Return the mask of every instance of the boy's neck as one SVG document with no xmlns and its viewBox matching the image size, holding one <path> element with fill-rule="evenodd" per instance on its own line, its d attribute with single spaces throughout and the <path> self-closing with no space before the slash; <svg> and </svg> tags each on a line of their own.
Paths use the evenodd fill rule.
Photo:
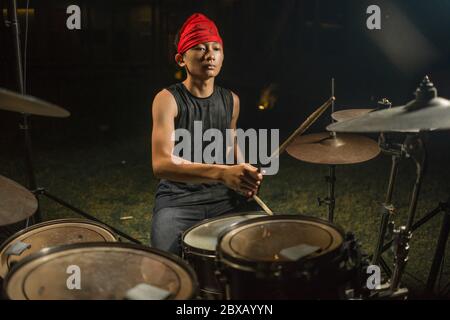
<svg viewBox="0 0 450 320">
<path fill-rule="evenodd" d="M 189 92 L 193 95 L 200 98 L 204 98 L 208 97 L 212 95 L 214 91 L 214 78 L 211 78 L 207 80 L 202 80 L 194 79 L 190 77 L 187 78 L 187 79 L 183 81 L 183 83 Z"/>
</svg>

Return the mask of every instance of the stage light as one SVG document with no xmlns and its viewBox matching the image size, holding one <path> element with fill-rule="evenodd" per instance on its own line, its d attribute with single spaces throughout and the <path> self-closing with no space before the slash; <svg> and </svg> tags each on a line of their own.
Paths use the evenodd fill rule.
<svg viewBox="0 0 450 320">
<path fill-rule="evenodd" d="M 276 84 L 272 83 L 271 83 L 262 90 L 258 105 L 258 110 L 262 110 L 260 111 L 271 109 L 273 108 L 277 100 L 276 90 L 277 86 Z"/>
</svg>

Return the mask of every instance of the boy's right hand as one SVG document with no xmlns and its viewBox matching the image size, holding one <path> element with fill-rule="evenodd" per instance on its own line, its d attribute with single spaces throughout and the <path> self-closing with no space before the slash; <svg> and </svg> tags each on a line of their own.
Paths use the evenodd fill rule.
<svg viewBox="0 0 450 320">
<path fill-rule="evenodd" d="M 248 197 L 251 197 L 258 192 L 257 191 L 263 179 L 263 175 L 259 172 L 257 168 L 249 164 L 245 163 L 241 164 L 225 167 L 221 178 L 222 182 L 227 186 L 232 189 L 243 194 Z"/>
</svg>

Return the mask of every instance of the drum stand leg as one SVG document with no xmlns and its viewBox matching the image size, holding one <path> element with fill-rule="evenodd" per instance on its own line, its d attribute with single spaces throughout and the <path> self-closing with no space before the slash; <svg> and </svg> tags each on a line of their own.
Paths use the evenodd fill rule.
<svg viewBox="0 0 450 320">
<path fill-rule="evenodd" d="M 408 260 L 409 248 L 409 241 L 411 238 L 411 232 L 406 230 L 406 226 L 401 226 L 400 228 L 393 231 L 394 245 L 393 244 L 394 254 L 394 269 L 389 282 L 384 285 L 375 292 L 371 297 L 373 299 L 392 299 L 396 300 L 401 299 L 406 299 L 408 294 L 408 288 L 400 288 L 400 280 L 406 266 Z"/>
<path fill-rule="evenodd" d="M 329 168 L 329 175 L 325 177 L 326 181 L 328 185 L 328 196 L 324 199 L 320 198 L 316 199 L 318 200 L 319 207 L 320 206 L 325 203 L 328 207 L 328 221 L 330 222 L 334 222 L 335 199 L 335 180 L 336 182 L 335 171 L 336 165 L 330 165 Z"/>
<path fill-rule="evenodd" d="M 433 294 L 433 292 L 437 278 L 437 275 L 442 264 L 443 258 L 445 251 L 446 244 L 446 240 L 448 237 L 450 226 L 450 197 L 447 202 L 441 203 L 438 206 L 412 225 L 411 232 L 413 232 L 430 220 L 439 213 L 442 212 L 445 214 L 440 233 L 438 242 L 427 282 L 426 289 L 425 293 L 429 295 Z M 382 252 L 384 252 L 390 248 L 393 243 L 392 239 L 383 246 Z M 383 260 L 381 257 L 380 261 L 380 265 L 383 266 Z"/>
<path fill-rule="evenodd" d="M 396 155 L 393 155 L 390 175 L 388 189 L 386 195 L 385 201 L 382 206 L 382 215 L 377 244 L 372 260 L 372 265 L 378 265 L 380 262 L 385 237 L 388 229 L 388 225 L 394 213 L 395 209 L 392 203 L 392 198 L 396 176 L 398 171 L 398 164 L 400 160 L 400 157 Z"/>
<path fill-rule="evenodd" d="M 38 188 L 38 189 L 34 191 L 34 193 L 48 197 L 48 198 L 73 211 L 88 219 L 101 223 L 109 228 L 122 237 L 127 239 L 133 242 L 138 244 L 142 244 L 139 240 L 135 239 L 119 230 L 109 225 L 89 214 L 73 206 L 61 199 L 51 194 L 44 189 L 42 188 Z"/>
<path fill-rule="evenodd" d="M 443 263 L 443 258 L 445 253 L 446 245 L 449 236 L 450 224 L 450 197 L 446 203 L 441 203 L 440 205 L 441 209 L 445 211 L 438 242 L 434 256 L 432 264 L 427 282 L 426 289 L 426 294 L 432 294 L 434 290 L 436 283 L 437 277 L 440 269 Z"/>
<path fill-rule="evenodd" d="M 380 266 L 381 266 L 388 277 L 391 277 L 392 273 L 392 272 L 389 266 L 385 260 L 384 259 L 384 258 L 380 256 L 379 261 L 380 262 L 378 262 Z"/>
</svg>

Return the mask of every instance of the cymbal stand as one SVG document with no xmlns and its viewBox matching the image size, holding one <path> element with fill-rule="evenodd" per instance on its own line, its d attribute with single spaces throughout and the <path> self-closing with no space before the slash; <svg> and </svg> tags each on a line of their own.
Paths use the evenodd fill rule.
<svg viewBox="0 0 450 320">
<path fill-rule="evenodd" d="M 426 167 L 426 150 L 422 139 L 418 133 L 413 135 L 408 135 L 405 140 L 405 147 L 407 153 L 416 164 L 416 178 L 414 186 L 409 209 L 408 214 L 408 219 L 406 227 L 406 231 L 410 232 L 412 228 L 415 216 L 417 205 L 419 195 L 422 183 L 423 177 Z"/>
<path fill-rule="evenodd" d="M 319 207 L 320 206 L 325 203 L 328 207 L 328 222 L 334 222 L 335 199 L 335 186 L 336 178 L 335 173 L 336 165 L 329 165 L 329 175 L 325 177 L 325 180 L 328 185 L 328 196 L 323 199 L 319 197 L 317 199 Z M 333 77 L 331 80 L 331 97 L 334 97 L 335 91 L 335 80 Z M 331 114 L 335 113 L 334 112 L 334 107 L 336 101 L 332 100 L 331 105 Z M 336 135 L 335 132 L 330 132 L 330 134 L 334 139 Z M 333 124 L 334 120 L 331 116 L 331 121 Z"/>
<path fill-rule="evenodd" d="M 389 224 L 391 227 L 391 232 L 393 228 L 392 218 L 395 212 L 395 208 L 392 203 L 392 199 L 396 177 L 397 177 L 398 165 L 401 160 L 406 157 L 403 144 L 396 144 L 389 141 L 383 133 L 379 136 L 379 144 L 382 151 L 387 154 L 391 154 L 392 160 L 388 186 L 384 203 L 382 203 L 381 211 L 382 215 L 379 231 L 377 244 L 372 259 L 372 264 L 377 266 L 382 258 L 381 256 L 384 242 Z M 384 268 L 387 273 L 390 274 L 390 270 L 386 270 L 388 268 Z"/>
<path fill-rule="evenodd" d="M 381 150 L 386 154 L 391 155 L 392 161 L 387 192 L 384 203 L 382 203 L 381 211 L 382 215 L 376 248 L 375 249 L 372 260 L 372 265 L 378 265 L 379 263 L 390 277 L 391 272 L 387 264 L 381 256 L 384 241 L 389 227 L 391 234 L 393 230 L 393 222 L 391 219 L 395 211 L 395 207 L 392 203 L 392 199 L 396 177 L 398 170 L 398 165 L 401 159 L 405 157 L 404 149 L 402 144 L 395 143 L 391 141 L 390 136 L 387 136 L 382 132 L 379 137 L 379 145 Z M 378 102 L 378 106 L 377 110 L 391 108 L 393 104 L 386 98 L 384 98 Z"/>
<path fill-rule="evenodd" d="M 404 247 L 399 249 L 393 249 L 396 254 L 395 259 L 395 269 L 392 275 L 391 282 L 391 289 L 397 289 L 407 261 L 407 252 L 409 249 L 408 242 L 412 235 L 414 218 L 415 216 L 419 195 L 426 166 L 426 152 L 423 141 L 420 134 L 408 134 L 403 145 L 403 150 L 406 158 L 410 158 L 416 163 L 416 179 L 414 185 L 408 212 L 408 218 L 406 226 L 402 226 L 398 232 L 397 230 L 397 246 Z M 386 246 L 382 246 L 381 252 L 388 248 L 395 241 L 391 240 Z"/>
<path fill-rule="evenodd" d="M 24 85 L 23 73 L 22 56 L 19 25 L 17 14 L 17 0 L 10 0 L 8 3 L 8 17 L 7 26 L 11 28 L 12 34 L 15 57 L 16 78 L 20 94 L 25 94 Z M 19 125 L 19 127 L 23 132 L 25 152 L 25 163 L 28 179 L 28 188 L 32 190 L 36 189 L 37 185 L 33 167 L 31 140 L 29 130 L 29 114 L 22 114 L 22 121 Z M 33 218 L 38 222 L 42 221 L 39 206 Z"/>
<path fill-rule="evenodd" d="M 335 171 L 336 165 L 329 165 L 329 175 L 325 177 L 325 179 L 328 185 L 328 195 L 327 197 L 323 199 L 319 197 L 317 200 L 320 207 L 323 203 L 324 204 L 328 206 L 328 219 L 329 223 L 334 221 L 335 199 L 335 180 L 336 182 Z"/>
</svg>

